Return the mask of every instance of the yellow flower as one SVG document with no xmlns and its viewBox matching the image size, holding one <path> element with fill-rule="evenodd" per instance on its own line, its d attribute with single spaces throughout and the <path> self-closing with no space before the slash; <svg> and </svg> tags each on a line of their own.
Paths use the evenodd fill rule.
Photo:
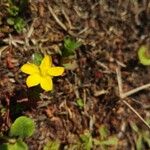
<svg viewBox="0 0 150 150">
<path fill-rule="evenodd" d="M 62 75 L 64 71 L 64 67 L 57 67 L 53 66 L 52 62 L 52 58 L 50 56 L 46 55 L 45 56 L 42 61 L 40 65 L 41 66 L 34 65 L 36 64 L 28 63 L 24 64 L 21 68 L 21 71 L 27 74 L 29 74 L 29 76 L 27 78 L 26 83 L 28 87 L 32 87 L 37 85 L 40 84 L 41 88 L 42 88 L 46 91 L 51 91 L 53 89 L 53 85 L 52 78 L 54 76 L 58 76 Z"/>
</svg>

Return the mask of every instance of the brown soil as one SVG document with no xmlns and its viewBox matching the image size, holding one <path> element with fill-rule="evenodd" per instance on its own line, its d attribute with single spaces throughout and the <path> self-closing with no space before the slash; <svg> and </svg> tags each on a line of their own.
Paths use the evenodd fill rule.
<svg viewBox="0 0 150 150">
<path fill-rule="evenodd" d="M 106 125 L 110 131 L 111 135 L 116 135 L 119 139 L 119 143 L 117 149 L 125 150 L 130 149 L 136 149 L 134 141 L 135 134 L 129 125 L 133 122 L 136 123 L 141 130 L 145 131 L 147 128 L 137 115 L 128 108 L 122 101 L 119 96 L 116 69 L 120 66 L 123 85 L 123 90 L 126 91 L 139 87 L 150 82 L 150 67 L 141 65 L 138 60 L 137 51 L 141 44 L 150 44 L 150 2 L 147 0 L 140 1 L 118 0 L 104 0 L 100 1 L 96 0 L 60 0 L 40 0 L 29 3 L 28 9 L 24 16 L 26 18 L 27 24 L 25 31 L 19 34 L 15 32 L 13 28 L 6 23 L 7 14 L 5 1 L 0 2 L 0 96 L 0 107 L 6 107 L 5 113 L 0 112 L 0 132 L 3 133 L 7 131 L 15 118 L 22 115 L 26 115 L 34 119 L 36 123 L 36 131 L 34 135 L 26 140 L 30 150 L 42 150 L 46 142 L 50 139 L 59 139 L 61 142 L 62 150 L 65 145 L 73 143 L 78 139 L 79 135 L 84 133 L 85 130 L 90 130 L 94 138 L 98 138 L 98 130 L 101 125 Z M 47 92 L 41 91 L 36 87 L 28 89 L 25 83 L 26 75 L 20 71 L 20 67 L 29 60 L 34 52 L 39 52 L 43 54 L 47 53 L 53 56 L 53 62 L 57 65 L 61 65 L 62 59 L 59 53 L 63 44 L 63 40 L 67 35 L 81 42 L 82 46 L 76 50 L 76 54 L 72 59 L 78 66 L 70 70 L 66 70 L 62 77 L 55 78 L 53 81 L 55 86 L 53 92 Z M 150 118 L 150 87 L 124 99 L 146 120 Z M 80 109 L 75 103 L 78 98 L 83 99 L 85 103 L 84 108 Z M 61 25 L 52 14 L 52 12 L 59 18 Z"/>
</svg>

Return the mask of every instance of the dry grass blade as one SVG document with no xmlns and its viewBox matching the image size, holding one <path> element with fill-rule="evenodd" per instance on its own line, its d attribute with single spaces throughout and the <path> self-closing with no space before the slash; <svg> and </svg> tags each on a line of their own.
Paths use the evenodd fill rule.
<svg viewBox="0 0 150 150">
<path fill-rule="evenodd" d="M 140 118 L 140 119 L 149 129 L 150 131 L 150 125 L 142 118 L 144 117 L 141 117 L 141 115 L 130 105 L 127 101 L 123 100 L 121 101 L 127 106 L 128 106 L 129 109 L 135 113 L 138 117 L 139 118 Z"/>
<path fill-rule="evenodd" d="M 119 93 L 120 98 L 122 98 L 123 93 L 122 86 L 123 88 L 122 84 L 122 80 L 121 75 L 120 68 L 118 68 L 116 69 L 117 79 L 118 83 Z"/>
<path fill-rule="evenodd" d="M 1 48 L 0 49 L 0 58 L 1 56 L 3 51 L 7 49 L 8 47 L 9 46 L 5 46 Z"/>
<path fill-rule="evenodd" d="M 117 75 L 118 85 L 120 97 L 121 98 L 123 99 L 132 95 L 142 90 L 146 89 L 150 87 L 150 83 L 144 85 L 136 88 L 127 92 L 123 93 L 122 82 L 121 73 L 119 68 L 117 68 L 116 71 Z"/>
<path fill-rule="evenodd" d="M 121 75 L 120 67 L 119 66 L 116 70 L 118 85 L 119 91 L 119 95 L 121 99 L 122 102 L 127 106 L 128 106 L 129 109 L 133 111 L 131 112 L 134 112 L 138 117 L 148 128 L 150 131 L 150 126 L 143 118 L 129 103 L 126 101 L 122 99 L 129 97 L 127 96 L 131 96 L 131 95 L 136 93 L 139 92 L 139 91 L 147 88 L 150 87 L 150 83 L 134 89 L 128 92 L 124 93 L 123 92 L 122 80 Z"/>
<path fill-rule="evenodd" d="M 77 35 L 70 30 L 68 30 L 66 26 L 65 27 L 65 23 L 64 25 L 56 15 L 53 10 L 50 6 L 49 4 L 48 7 L 48 8 L 51 14 L 57 23 L 61 28 L 67 32 L 69 32 L 67 33 L 74 37 L 77 37 Z"/>
<path fill-rule="evenodd" d="M 138 92 L 142 90 L 146 89 L 150 87 L 150 83 L 149 83 L 147 84 L 146 84 L 142 86 L 139 87 L 127 92 L 122 95 L 122 98 L 125 98 Z"/>
<path fill-rule="evenodd" d="M 56 15 L 50 5 L 48 5 L 48 8 L 51 14 L 58 24 L 60 26 L 66 31 L 67 31 L 67 28 L 60 20 Z"/>
</svg>

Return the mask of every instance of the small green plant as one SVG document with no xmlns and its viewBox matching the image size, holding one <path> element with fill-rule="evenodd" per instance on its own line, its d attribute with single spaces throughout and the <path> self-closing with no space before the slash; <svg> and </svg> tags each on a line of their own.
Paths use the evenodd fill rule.
<svg viewBox="0 0 150 150">
<path fill-rule="evenodd" d="M 84 102 L 83 99 L 79 98 L 76 100 L 76 104 L 81 110 L 84 106 Z"/>
<path fill-rule="evenodd" d="M 8 13 L 12 16 L 17 16 L 19 13 L 19 8 L 17 6 L 13 5 L 8 8 L 7 9 Z"/>
<path fill-rule="evenodd" d="M 75 40 L 70 38 L 71 37 L 66 37 L 64 40 L 64 46 L 62 50 L 62 56 L 67 57 L 75 54 L 75 50 L 81 46 L 81 43 L 80 43 Z"/>
<path fill-rule="evenodd" d="M 138 56 L 141 64 L 146 65 L 150 65 L 150 50 L 147 46 L 143 45 L 139 48 L 138 52 Z"/>
<path fill-rule="evenodd" d="M 82 135 L 80 135 L 81 145 L 80 147 L 84 150 L 91 150 L 93 146 L 93 139 L 91 133 L 88 131 L 84 131 L 86 132 Z"/>
<path fill-rule="evenodd" d="M 143 130 L 139 129 L 137 125 L 136 124 L 132 122 L 130 125 L 132 129 L 136 134 L 134 139 L 135 141 L 136 148 L 137 150 L 150 149 L 150 136 L 149 131 L 145 130 Z"/>
<path fill-rule="evenodd" d="M 110 134 L 108 128 L 106 126 L 102 125 L 99 129 L 99 136 L 100 137 L 96 138 L 92 136 L 92 132 L 88 130 L 84 130 L 86 131 L 78 137 L 80 138 L 76 138 L 72 139 L 73 143 L 71 144 L 66 145 L 64 146 L 64 150 L 90 150 L 95 149 L 106 150 L 110 148 L 111 149 L 117 149 L 118 142 L 118 138 L 114 135 L 115 136 L 110 136 Z M 56 144 L 56 149 L 52 149 L 53 150 L 58 150 L 57 147 L 58 143 L 60 147 L 60 143 L 57 140 L 52 142 L 50 140 L 50 144 L 47 145 L 55 145 L 54 146 L 54 148 Z M 43 149 L 45 150 L 51 150 L 52 147 L 48 148 L 48 146 L 43 147 L 45 148 L 46 147 L 47 149 Z"/>
<path fill-rule="evenodd" d="M 99 128 L 99 130 L 100 138 L 98 139 L 94 139 L 94 145 L 98 146 L 100 149 L 105 150 L 109 148 L 107 147 L 113 146 L 117 146 L 118 142 L 118 140 L 116 136 L 109 136 L 109 131 L 107 127 L 103 125 Z"/>
<path fill-rule="evenodd" d="M 77 41 L 76 40 L 69 37 L 66 37 L 64 40 L 63 47 L 61 51 L 61 55 L 63 56 L 61 61 L 66 70 L 74 70 L 79 67 L 78 66 L 78 65 L 76 60 L 74 59 L 76 55 L 75 56 L 75 52 L 81 45 L 81 43 Z"/>
<path fill-rule="evenodd" d="M 23 18 L 19 17 L 13 18 L 11 17 L 7 19 L 7 23 L 10 25 L 13 25 L 14 29 L 19 33 L 21 33 L 23 30 L 26 24 Z"/>
<path fill-rule="evenodd" d="M 60 142 L 57 140 L 53 141 L 48 141 L 44 147 L 44 149 L 42 150 L 59 150 L 60 146 Z"/>
<path fill-rule="evenodd" d="M 102 125 L 99 130 L 99 136 L 100 134 L 99 138 L 95 138 L 93 137 L 91 132 L 87 130 L 83 133 L 85 134 L 80 135 L 80 139 L 79 140 L 76 144 L 72 145 L 70 145 L 69 150 L 72 150 L 74 148 L 76 150 L 76 149 L 89 150 L 96 149 L 107 150 L 108 148 L 113 147 L 114 149 L 114 146 L 117 147 L 118 141 L 118 140 L 116 136 L 109 136 L 109 131 L 106 126 Z"/>
<path fill-rule="evenodd" d="M 84 133 L 80 135 L 78 139 L 74 139 L 74 143 L 67 145 L 64 147 L 64 150 L 89 150 L 94 149 L 93 140 L 93 138 L 89 130 L 85 130 L 85 132 Z"/>
<path fill-rule="evenodd" d="M 4 140 L 4 142 L 1 146 L 0 144 L 0 150 L 28 150 L 28 146 L 27 145 L 23 140 L 24 138 L 32 136 L 32 135 L 34 132 L 35 128 L 35 124 L 33 120 L 25 116 L 20 116 L 22 117 L 17 118 L 10 128 L 9 134 L 8 136 L 0 135 L 0 139 Z"/>
<path fill-rule="evenodd" d="M 32 63 L 39 66 L 41 63 L 44 57 L 39 53 L 35 52 L 32 56 Z"/>
<path fill-rule="evenodd" d="M 15 1 L 11 0 L 13 1 L 9 1 L 9 5 L 10 5 L 7 9 L 9 15 L 7 21 L 8 24 L 14 27 L 15 30 L 19 33 L 21 33 L 26 25 L 25 20 L 21 17 L 20 16 L 20 15 L 23 11 L 23 7 L 24 7 L 26 6 L 28 1 L 26 0 L 21 0 L 17 6 L 17 2 L 16 4 Z"/>
</svg>

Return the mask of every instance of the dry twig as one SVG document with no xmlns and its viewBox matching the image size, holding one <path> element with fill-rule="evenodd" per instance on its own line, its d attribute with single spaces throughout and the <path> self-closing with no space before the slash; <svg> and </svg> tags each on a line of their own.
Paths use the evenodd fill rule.
<svg viewBox="0 0 150 150">
<path fill-rule="evenodd" d="M 69 29 L 74 29 L 76 27 L 73 27 L 71 22 L 63 7 L 62 6 L 61 12 L 62 10 L 62 13 L 67 21 L 69 26 Z"/>
<path fill-rule="evenodd" d="M 68 30 L 65 24 L 61 22 L 61 21 L 54 12 L 52 8 L 51 9 L 50 5 L 48 5 L 48 8 L 51 14 L 55 20 L 58 25 L 69 34 L 72 36 L 77 37 L 77 35 L 70 30 Z"/>
<path fill-rule="evenodd" d="M 144 85 L 136 88 L 127 92 L 123 93 L 122 87 L 123 87 L 122 85 L 122 81 L 120 69 L 118 68 L 116 69 L 118 84 L 119 90 L 120 98 L 123 99 L 132 95 L 142 90 L 146 89 L 150 87 L 150 83 Z"/>
<path fill-rule="evenodd" d="M 56 15 L 50 5 L 48 5 L 48 8 L 51 14 L 56 21 L 58 25 L 64 29 L 66 32 L 67 30 L 67 28 L 60 20 Z"/>
<path fill-rule="evenodd" d="M 150 126 L 143 118 L 129 103 L 126 101 L 122 99 L 129 97 L 127 96 L 131 96 L 131 95 L 136 93 L 142 90 L 150 87 L 150 83 L 134 89 L 127 92 L 123 93 L 123 90 L 122 81 L 120 68 L 118 67 L 116 70 L 118 85 L 119 91 L 119 95 L 123 103 L 131 110 L 133 111 L 131 112 L 134 112 L 138 117 L 148 128 L 149 130 L 150 128 Z"/>
<path fill-rule="evenodd" d="M 144 124 L 150 129 L 150 126 L 149 125 L 137 111 L 127 102 L 127 101 L 123 100 L 122 101 L 131 111 L 135 113 Z"/>
</svg>

